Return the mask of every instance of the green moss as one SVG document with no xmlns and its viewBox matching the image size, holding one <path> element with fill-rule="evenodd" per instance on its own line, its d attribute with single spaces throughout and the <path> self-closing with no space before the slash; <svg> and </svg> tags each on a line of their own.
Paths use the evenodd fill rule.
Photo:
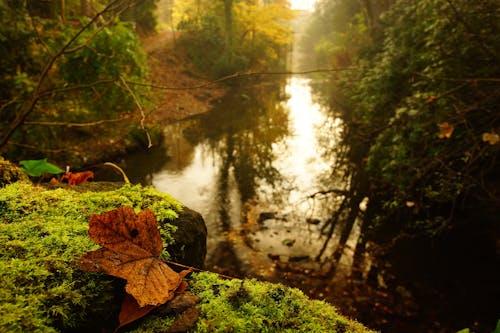
<svg viewBox="0 0 500 333">
<path fill-rule="evenodd" d="M 18 182 L 0 189 L 0 281 L 0 332 L 22 332 L 35 331 L 44 332 L 65 331 L 73 328 L 92 327 L 93 323 L 88 321 L 113 323 L 118 312 L 120 302 L 116 288 L 122 288 L 121 283 L 116 279 L 78 270 L 77 260 L 85 252 L 99 247 L 87 236 L 88 220 L 92 214 L 98 214 L 125 205 L 133 206 L 137 211 L 147 208 L 152 209 L 159 219 L 174 219 L 182 208 L 181 204 L 169 196 L 148 188 L 137 186 L 124 186 L 114 191 L 78 193 L 68 188 L 51 190 L 25 183 Z M 176 228 L 168 223 L 161 223 L 161 233 L 165 237 L 164 244 L 173 243 L 172 233 Z"/>
<path fill-rule="evenodd" d="M 21 172 L 19 167 L 0 156 L 0 187 L 10 184 L 19 180 L 28 180 L 28 177 L 25 173 Z"/>
<path fill-rule="evenodd" d="M 223 280 L 212 274 L 202 273 L 194 274 L 190 283 L 191 289 L 202 299 L 201 306 L 202 312 L 201 319 L 198 323 L 196 330 L 200 332 L 223 332 L 227 331 L 252 332 L 370 332 L 365 327 L 338 314 L 334 307 L 324 302 L 316 300 L 310 300 L 298 289 L 290 288 L 277 284 L 266 283 L 255 280 Z"/>
<path fill-rule="evenodd" d="M 316 300 L 309 300 L 300 290 L 276 284 L 261 282 L 254 280 L 241 280 L 237 279 L 229 280 L 219 278 L 216 274 L 208 273 L 196 273 L 191 276 L 189 283 L 191 291 L 200 297 L 201 316 L 193 332 L 330 332 L 335 333 L 353 332 L 366 333 L 373 332 L 362 325 L 339 314 L 333 306 L 324 302 Z M 163 316 L 153 314 L 144 319 L 131 332 L 138 333 L 167 331 L 173 320 L 172 316 Z"/>
</svg>

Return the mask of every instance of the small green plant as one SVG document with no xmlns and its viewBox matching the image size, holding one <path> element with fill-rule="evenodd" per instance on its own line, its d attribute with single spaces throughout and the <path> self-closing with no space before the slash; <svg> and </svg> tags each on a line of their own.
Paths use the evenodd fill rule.
<svg viewBox="0 0 500 333">
<path fill-rule="evenodd" d="M 20 165 L 24 166 L 20 170 L 33 177 L 40 177 L 43 173 L 53 174 L 57 174 L 65 172 L 58 167 L 48 162 L 46 158 L 45 159 L 35 160 L 26 160 L 20 161 Z"/>
</svg>

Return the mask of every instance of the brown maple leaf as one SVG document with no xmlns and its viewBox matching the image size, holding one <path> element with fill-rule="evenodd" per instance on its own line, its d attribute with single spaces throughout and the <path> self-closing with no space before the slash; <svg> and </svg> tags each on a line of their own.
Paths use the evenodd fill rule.
<svg viewBox="0 0 500 333">
<path fill-rule="evenodd" d="M 162 240 L 157 226 L 157 222 L 153 212 L 147 209 L 136 215 L 132 207 L 122 207 L 99 215 L 93 215 L 89 222 L 89 235 L 95 242 L 104 248 L 86 253 L 81 257 L 81 269 L 96 272 L 104 272 L 110 275 L 127 280 L 126 291 L 136 299 L 140 307 L 148 305 L 154 306 L 166 303 L 174 296 L 174 292 L 180 285 L 184 274 L 176 273 L 165 263 L 158 258 L 163 248 Z"/>
</svg>

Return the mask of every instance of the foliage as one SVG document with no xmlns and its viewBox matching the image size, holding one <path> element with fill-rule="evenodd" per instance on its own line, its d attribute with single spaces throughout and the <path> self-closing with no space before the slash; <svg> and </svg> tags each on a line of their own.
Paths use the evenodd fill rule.
<svg viewBox="0 0 500 333">
<path fill-rule="evenodd" d="M 39 160 L 28 160 L 20 161 L 20 165 L 22 165 L 21 171 L 26 173 L 31 176 L 36 177 L 40 177 L 43 173 L 57 174 L 65 172 L 53 164 L 47 162 L 47 158 Z"/>
<path fill-rule="evenodd" d="M 192 60 L 197 66 L 212 74 L 218 76 L 230 74 L 237 71 L 249 69 L 263 70 L 284 65 L 283 61 L 288 46 L 291 41 L 292 34 L 288 23 L 294 16 L 291 10 L 280 1 L 261 4 L 251 1 L 235 1 L 230 7 L 222 1 L 216 1 L 201 0 L 176 3 L 175 14 L 179 29 L 186 32 L 183 39 Z M 227 17 L 228 10 L 232 16 Z"/>
<path fill-rule="evenodd" d="M 377 226 L 389 226 L 396 232 L 409 231 L 413 233 L 423 232 L 435 234 L 463 222 L 481 221 L 485 224 L 493 222 L 498 215 L 499 200 L 495 176 L 499 170 L 497 161 L 499 146 L 497 136 L 500 131 L 499 117 L 496 108 L 499 100 L 498 77 L 500 73 L 497 57 L 500 42 L 496 12 L 498 8 L 496 1 L 486 0 L 473 4 L 469 1 L 427 0 L 418 1 L 400 0 L 382 15 L 379 23 L 381 35 L 371 34 L 372 44 L 357 51 L 359 69 L 339 78 L 350 112 L 348 116 L 351 132 L 357 133 L 358 145 L 366 145 L 366 169 L 370 177 L 370 208 Z M 325 1 L 339 6 L 344 1 Z"/>
<path fill-rule="evenodd" d="M 124 20 L 135 21 L 138 31 L 143 34 L 150 34 L 156 31 L 157 20 L 156 11 L 159 0 L 142 0 L 136 4 L 129 10 L 124 13 L 121 17 Z"/>
<path fill-rule="evenodd" d="M 19 120 L 23 126 L 16 128 L 6 147 L 1 147 L 11 159 L 22 159 L 32 155 L 32 150 L 42 152 L 53 159 L 76 165 L 83 161 L 81 142 L 106 142 L 111 137 L 128 130 L 126 125 L 107 127 L 93 123 L 105 119 L 117 122 L 136 108 L 136 103 L 127 88 L 123 86 L 123 80 L 140 80 L 146 76 L 145 60 L 132 24 L 118 21 L 114 12 L 107 12 L 101 16 L 101 20 L 91 25 L 71 43 L 71 39 L 90 21 L 86 16 L 74 16 L 70 21 L 29 15 L 25 2 L 15 6 L 4 2 L 0 3 L 0 47 L 2 75 L 0 79 L 0 102 L 2 109 L 0 124 L 1 139 Z M 147 89 L 131 87 L 137 98 L 147 93 Z M 73 128 L 69 136 L 67 128 Z M 67 45 L 65 52 L 59 52 Z"/>
</svg>

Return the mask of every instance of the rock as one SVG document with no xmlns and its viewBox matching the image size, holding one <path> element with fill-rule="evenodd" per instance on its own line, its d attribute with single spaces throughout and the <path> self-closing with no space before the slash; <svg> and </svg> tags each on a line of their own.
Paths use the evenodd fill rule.
<svg viewBox="0 0 500 333">
<path fill-rule="evenodd" d="M 186 207 L 183 207 L 183 209 L 179 214 L 178 219 L 167 222 L 177 227 L 177 229 L 174 234 L 175 242 L 167 247 L 167 251 L 171 254 L 173 261 L 189 266 L 200 268 L 203 268 L 205 259 L 207 230 L 205 223 L 201 215 L 197 212 Z"/>
</svg>

